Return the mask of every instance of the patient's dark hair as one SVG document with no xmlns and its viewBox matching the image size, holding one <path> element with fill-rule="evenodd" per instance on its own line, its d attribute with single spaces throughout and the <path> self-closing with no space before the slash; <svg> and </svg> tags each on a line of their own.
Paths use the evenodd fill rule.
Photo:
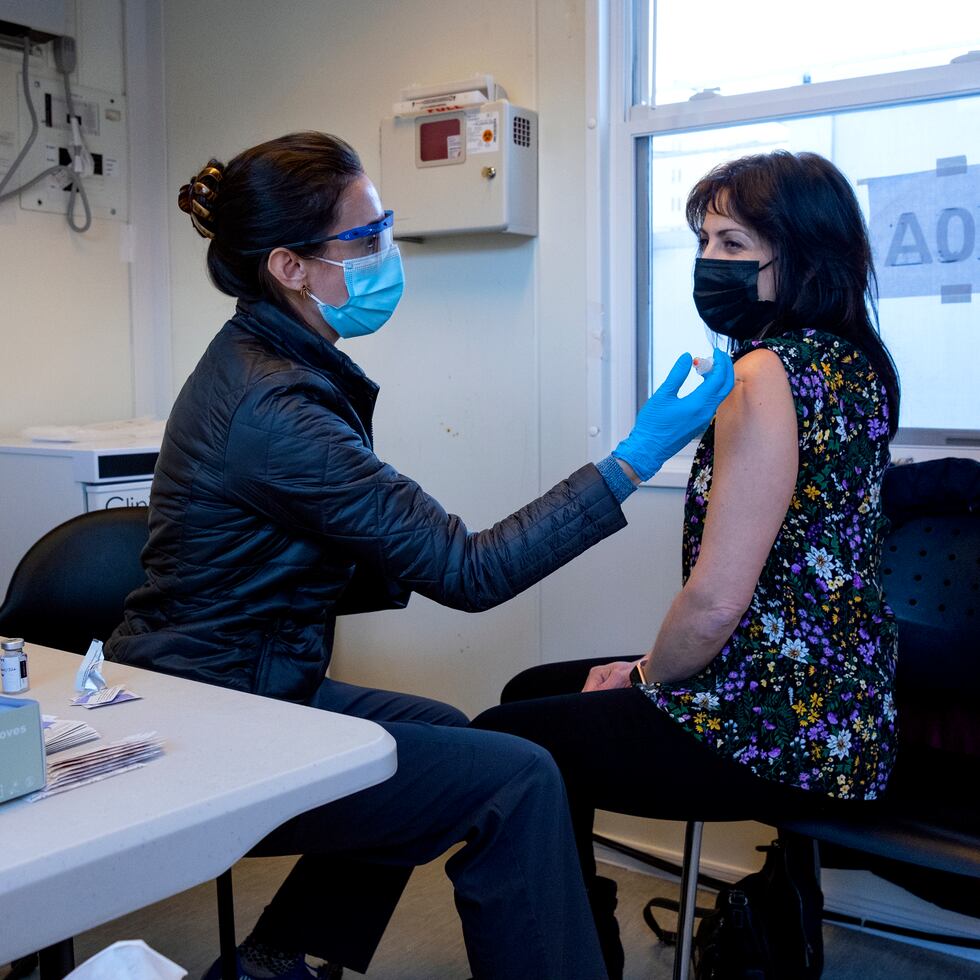
<svg viewBox="0 0 980 980">
<path fill-rule="evenodd" d="M 772 336 L 789 329 L 813 328 L 849 340 L 865 354 L 886 392 L 890 436 L 896 434 L 901 390 L 895 365 L 878 332 L 877 285 L 867 227 L 853 190 L 844 175 L 830 162 L 816 153 L 779 151 L 748 156 L 717 166 L 695 185 L 687 200 L 686 215 L 689 226 L 699 236 L 708 209 L 737 220 L 755 230 L 773 250 L 776 316 L 762 336 Z"/>
<path fill-rule="evenodd" d="M 248 300 L 266 299 L 281 306 L 285 303 L 278 284 L 268 270 L 268 255 L 275 247 L 321 239 L 335 222 L 339 199 L 350 182 L 363 174 L 362 163 L 353 148 L 336 136 L 310 131 L 285 135 L 243 151 L 226 165 L 213 159 L 179 191 L 178 206 L 189 215 L 197 232 L 210 240 L 207 256 L 208 272 L 215 286 L 226 294 Z M 291 247 L 299 256 L 310 257 L 323 251 L 322 243 Z"/>
</svg>

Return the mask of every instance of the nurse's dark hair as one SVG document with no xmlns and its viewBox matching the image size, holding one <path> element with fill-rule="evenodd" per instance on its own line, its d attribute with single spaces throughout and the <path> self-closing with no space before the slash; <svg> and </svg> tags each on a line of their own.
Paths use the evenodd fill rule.
<svg viewBox="0 0 980 980">
<path fill-rule="evenodd" d="M 689 226 L 699 236 L 708 209 L 735 219 L 753 229 L 773 251 L 776 299 L 775 318 L 762 335 L 774 336 L 786 330 L 812 328 L 849 340 L 865 354 L 885 390 L 890 435 L 894 435 L 898 424 L 900 388 L 896 367 L 878 331 L 877 286 L 867 226 L 850 183 L 832 163 L 816 153 L 779 151 L 748 156 L 717 166 L 694 186 L 687 200 L 686 215 Z"/>
<path fill-rule="evenodd" d="M 268 271 L 268 253 L 278 246 L 321 239 L 335 222 L 340 197 L 351 181 L 364 174 L 357 152 L 343 140 L 329 134 L 311 131 L 288 134 L 247 149 L 225 164 L 213 159 L 178 192 L 178 207 L 189 215 L 194 228 L 209 241 L 206 267 L 215 286 L 228 295 L 249 300 L 266 299 L 281 306 L 285 303 L 278 283 Z M 309 257 L 323 252 L 323 244 L 291 247 L 298 255 Z"/>
</svg>

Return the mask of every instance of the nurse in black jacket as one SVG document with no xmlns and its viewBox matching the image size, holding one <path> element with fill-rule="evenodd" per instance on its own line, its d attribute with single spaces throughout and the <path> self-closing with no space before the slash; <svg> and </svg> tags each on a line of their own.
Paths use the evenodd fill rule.
<svg viewBox="0 0 980 980">
<path fill-rule="evenodd" d="M 321 133 L 296 133 L 246 150 L 226 166 L 213 160 L 182 189 L 178 203 L 209 242 L 207 266 L 216 288 L 239 299 L 236 313 L 216 336 L 178 396 L 168 422 L 153 482 L 145 585 L 128 598 L 124 620 L 105 645 L 109 659 L 375 720 L 391 732 L 398 744 L 398 772 L 387 782 L 296 818 L 265 841 L 258 852 L 304 854 L 239 951 L 241 977 L 310 977 L 304 953 L 364 972 L 413 866 L 467 841 L 448 863 L 474 977 L 594 980 L 605 975 L 575 854 L 561 781 L 547 753 L 518 738 L 465 729 L 466 718 L 454 708 L 416 696 L 359 688 L 326 678 L 337 613 L 403 606 L 413 590 L 452 607 L 478 612 L 511 598 L 626 523 L 619 505 L 628 493 L 706 425 L 733 382 L 731 364 L 724 354 L 698 390 L 680 400 L 675 396 L 691 365 L 686 354 L 640 413 L 633 432 L 599 465 L 586 465 L 538 499 L 485 531 L 471 532 L 412 481 L 381 461 L 373 451 L 371 417 L 378 389 L 335 343 L 375 331 L 389 318 L 402 293 L 402 264 L 386 213 L 355 152 L 343 141 Z"/>
</svg>

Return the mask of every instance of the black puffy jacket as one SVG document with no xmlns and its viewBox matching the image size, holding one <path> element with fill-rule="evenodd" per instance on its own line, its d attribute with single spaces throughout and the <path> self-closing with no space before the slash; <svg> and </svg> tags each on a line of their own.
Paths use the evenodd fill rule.
<svg viewBox="0 0 980 980">
<path fill-rule="evenodd" d="M 619 506 L 594 466 L 587 465 L 534 502 L 484 532 L 472 533 L 411 480 L 377 458 L 372 449 L 371 417 L 379 388 L 343 353 L 270 303 L 240 303 L 234 316 L 218 333 L 178 396 L 167 425 L 151 491 L 149 540 L 143 556 L 148 582 L 128 597 L 124 621 L 105 644 L 107 658 L 300 703 L 311 698 L 330 660 L 336 614 L 405 605 L 412 590 L 445 605 L 472 611 L 487 609 L 514 596 L 626 523 Z"/>
</svg>

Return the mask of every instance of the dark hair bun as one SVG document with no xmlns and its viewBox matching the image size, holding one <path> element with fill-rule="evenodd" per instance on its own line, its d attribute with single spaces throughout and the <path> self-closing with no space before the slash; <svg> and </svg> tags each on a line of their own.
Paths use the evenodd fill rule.
<svg viewBox="0 0 980 980">
<path fill-rule="evenodd" d="M 181 187 L 178 196 L 178 207 L 190 216 L 193 226 L 201 236 L 211 240 L 215 237 L 214 224 L 214 213 L 219 187 L 225 169 L 224 164 L 212 158 L 203 169 L 186 184 Z"/>
</svg>

